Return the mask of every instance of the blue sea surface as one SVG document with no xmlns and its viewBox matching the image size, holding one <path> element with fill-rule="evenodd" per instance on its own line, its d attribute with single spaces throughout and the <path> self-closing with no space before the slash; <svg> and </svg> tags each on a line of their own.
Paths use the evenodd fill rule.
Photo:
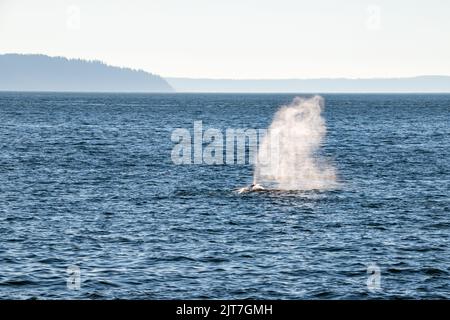
<svg viewBox="0 0 450 320">
<path fill-rule="evenodd" d="M 450 298 L 450 95 L 330 95 L 324 95 L 326 106 L 324 112 L 328 133 L 321 152 L 338 169 L 339 188 L 327 191 L 265 192 L 238 194 L 235 190 L 252 182 L 253 165 L 175 165 L 171 158 L 171 134 L 175 128 L 193 129 L 193 122 L 202 120 L 204 128 L 268 128 L 278 107 L 290 102 L 296 95 L 278 94 L 124 94 L 24 93 L 2 92 L 0 98 L 0 299 L 234 299 L 335 299 Z M 373 274 L 368 266 L 379 268 L 379 287 L 367 287 Z"/>
</svg>

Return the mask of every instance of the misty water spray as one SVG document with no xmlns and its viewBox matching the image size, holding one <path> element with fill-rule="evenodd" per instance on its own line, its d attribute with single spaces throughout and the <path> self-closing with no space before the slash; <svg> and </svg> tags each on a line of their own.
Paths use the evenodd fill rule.
<svg viewBox="0 0 450 320">
<path fill-rule="evenodd" d="M 288 190 L 297 190 L 330 189 L 336 187 L 336 174 L 334 166 L 321 156 L 318 152 L 323 143 L 326 132 L 326 125 L 322 113 L 324 105 L 324 99 L 318 95 L 311 98 L 304 98 L 296 97 L 289 105 L 283 106 L 277 111 L 272 122 L 260 144 L 255 164 L 254 177 L 253 183 L 262 185 L 271 189 Z"/>
</svg>

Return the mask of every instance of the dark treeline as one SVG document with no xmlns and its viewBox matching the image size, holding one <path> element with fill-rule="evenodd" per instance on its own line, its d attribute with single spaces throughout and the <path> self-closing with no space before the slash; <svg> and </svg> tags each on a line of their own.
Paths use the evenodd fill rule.
<svg viewBox="0 0 450 320">
<path fill-rule="evenodd" d="M 69 59 L 61 57 L 51 57 L 43 55 L 0 54 L 0 90 L 17 91 L 69 91 L 92 92 L 173 92 L 172 88 L 162 77 L 144 71 L 110 66 L 98 61 L 89 61 L 77 59 Z"/>
</svg>

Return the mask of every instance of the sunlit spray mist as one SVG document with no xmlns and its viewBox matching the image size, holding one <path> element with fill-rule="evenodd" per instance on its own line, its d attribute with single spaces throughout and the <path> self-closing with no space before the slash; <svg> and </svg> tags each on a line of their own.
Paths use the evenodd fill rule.
<svg viewBox="0 0 450 320">
<path fill-rule="evenodd" d="M 262 186 L 266 188 L 284 190 L 310 190 L 317 189 L 322 190 L 331 189 L 336 186 L 336 173 L 334 167 L 318 154 L 326 133 L 326 126 L 325 121 L 321 114 L 324 104 L 324 99 L 318 95 L 311 98 L 304 98 L 296 97 L 291 104 L 281 107 L 276 113 L 272 122 L 260 144 L 255 164 L 253 184 Z"/>
</svg>

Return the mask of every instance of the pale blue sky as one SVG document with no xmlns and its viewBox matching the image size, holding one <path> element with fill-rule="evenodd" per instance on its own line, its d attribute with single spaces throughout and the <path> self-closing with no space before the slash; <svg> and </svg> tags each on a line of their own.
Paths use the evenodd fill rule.
<svg viewBox="0 0 450 320">
<path fill-rule="evenodd" d="M 144 1 L 132 0 L 109 1 L 103 0 L 46 0 L 36 1 L 14 0 L 0 0 L 0 53 L 39 53 L 102 60 L 109 64 L 139 68 L 165 76 L 228 78 L 307 78 L 330 77 L 390 77 L 438 74 L 450 75 L 450 0 L 380 0 L 376 1 L 354 0 L 341 1 L 321 0 L 308 1 L 294 0 L 151 0 Z"/>
</svg>

